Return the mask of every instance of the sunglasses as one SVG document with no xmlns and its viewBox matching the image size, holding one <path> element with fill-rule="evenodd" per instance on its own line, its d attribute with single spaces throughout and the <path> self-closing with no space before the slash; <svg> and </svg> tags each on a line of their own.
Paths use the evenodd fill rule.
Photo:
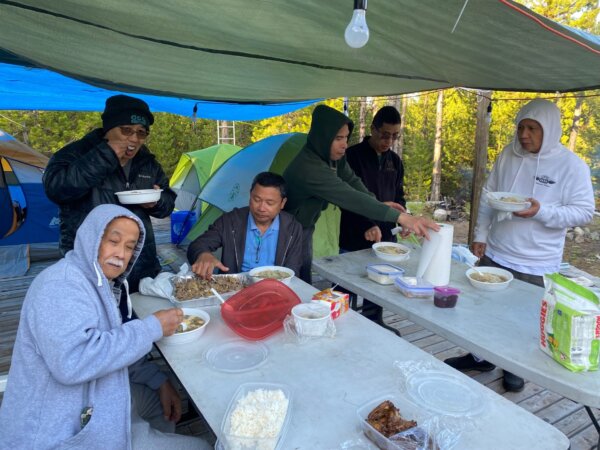
<svg viewBox="0 0 600 450">
<path fill-rule="evenodd" d="M 134 130 L 133 128 L 125 126 L 119 126 L 120 131 L 123 135 L 128 137 L 134 135 L 132 134 L 136 134 L 137 138 L 141 140 L 145 140 L 148 136 L 151 133 L 147 130 L 143 129 L 138 130 Z"/>
</svg>

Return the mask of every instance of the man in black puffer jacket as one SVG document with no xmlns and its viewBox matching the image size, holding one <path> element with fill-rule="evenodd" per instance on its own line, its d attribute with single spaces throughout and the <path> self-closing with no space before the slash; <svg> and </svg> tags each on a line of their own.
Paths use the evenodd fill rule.
<svg viewBox="0 0 600 450">
<path fill-rule="evenodd" d="M 69 144 L 57 152 L 50 160 L 43 177 L 44 188 L 48 198 L 60 206 L 60 250 L 63 255 L 72 249 L 76 232 L 88 213 L 100 204 L 120 204 L 115 192 L 144 189 L 163 189 L 158 202 L 129 205 L 122 205 L 134 213 L 143 221 L 147 234 L 143 249 L 128 279 L 131 292 L 137 292 L 140 278 L 156 276 L 160 271 L 160 265 L 157 257 L 155 240 L 150 217 L 165 218 L 173 211 L 176 195 L 169 187 L 168 179 L 159 163 L 144 144 L 154 120 L 147 104 L 142 100 L 124 95 L 117 95 L 107 99 L 105 109 L 102 115 L 103 128 L 95 129 L 81 139 Z"/>
</svg>

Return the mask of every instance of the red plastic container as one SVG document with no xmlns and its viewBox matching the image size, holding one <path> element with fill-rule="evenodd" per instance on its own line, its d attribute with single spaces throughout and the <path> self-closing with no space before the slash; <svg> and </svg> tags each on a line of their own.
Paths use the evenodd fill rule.
<svg viewBox="0 0 600 450">
<path fill-rule="evenodd" d="M 226 324 L 237 334 L 248 340 L 261 340 L 282 328 L 285 317 L 290 314 L 292 308 L 301 302 L 298 296 L 287 286 L 281 282 L 273 279 L 264 279 L 238 292 L 221 305 L 221 314 Z"/>
</svg>

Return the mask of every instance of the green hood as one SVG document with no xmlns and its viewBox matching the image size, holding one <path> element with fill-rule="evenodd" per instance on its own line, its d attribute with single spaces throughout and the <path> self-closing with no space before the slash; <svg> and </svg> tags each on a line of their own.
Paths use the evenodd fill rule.
<svg viewBox="0 0 600 450">
<path fill-rule="evenodd" d="M 332 108 L 325 105 L 318 105 L 314 110 L 312 116 L 311 128 L 308 135 L 306 147 L 316 154 L 326 162 L 330 163 L 330 150 L 333 140 L 342 126 L 347 123 L 350 132 L 349 139 L 354 126 L 352 121 L 342 113 Z"/>
</svg>

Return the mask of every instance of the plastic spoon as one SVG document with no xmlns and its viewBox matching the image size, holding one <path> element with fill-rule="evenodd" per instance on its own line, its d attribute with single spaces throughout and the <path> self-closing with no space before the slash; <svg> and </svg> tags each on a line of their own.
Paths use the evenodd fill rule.
<svg viewBox="0 0 600 450">
<path fill-rule="evenodd" d="M 211 292 L 219 299 L 221 303 L 225 303 L 225 301 L 221 295 L 213 288 L 210 288 Z"/>
</svg>

